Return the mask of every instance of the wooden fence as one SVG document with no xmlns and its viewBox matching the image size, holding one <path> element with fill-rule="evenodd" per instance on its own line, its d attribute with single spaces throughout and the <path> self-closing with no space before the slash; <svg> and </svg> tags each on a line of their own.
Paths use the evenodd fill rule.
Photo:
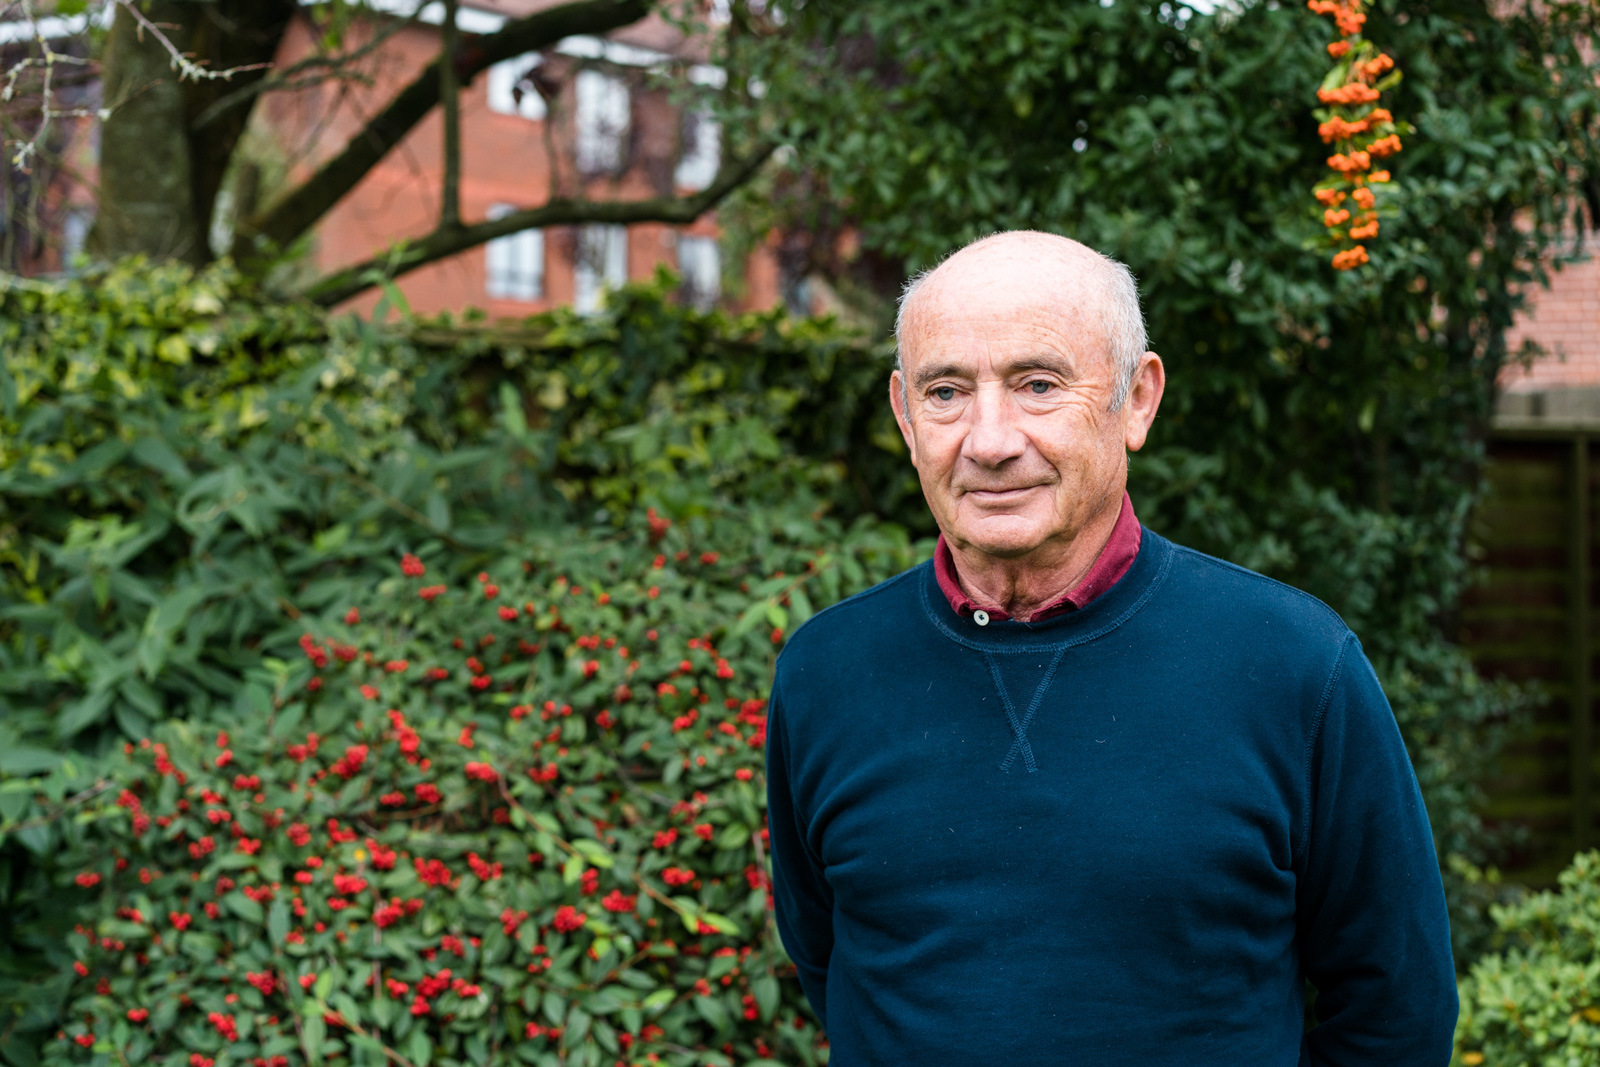
<svg viewBox="0 0 1600 1067">
<path fill-rule="evenodd" d="M 1488 789 L 1490 799 L 1486 814 L 1492 822 L 1526 829 L 1526 842 L 1510 855 L 1506 873 L 1533 885 L 1549 884 L 1576 850 L 1596 845 L 1595 790 L 1596 773 L 1593 710 L 1595 640 L 1594 573 L 1596 554 L 1596 440 L 1600 438 L 1600 422 L 1553 424 L 1540 420 L 1501 420 L 1490 445 L 1489 491 L 1476 513 L 1473 539 L 1482 551 L 1481 576 L 1462 602 L 1459 637 L 1483 675 L 1537 683 L 1547 697 L 1506 745 Z"/>
</svg>

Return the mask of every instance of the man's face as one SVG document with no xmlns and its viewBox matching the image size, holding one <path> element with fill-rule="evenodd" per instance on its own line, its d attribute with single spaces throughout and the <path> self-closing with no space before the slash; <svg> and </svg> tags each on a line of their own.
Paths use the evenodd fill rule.
<svg viewBox="0 0 1600 1067">
<path fill-rule="evenodd" d="M 1104 330 L 1094 316 L 1095 299 L 1063 300 L 1061 287 L 1014 261 L 931 279 L 908 313 L 903 356 L 906 405 L 900 405 L 900 372 L 891 383 L 891 399 L 930 508 L 952 546 L 1010 560 L 1069 543 L 1091 521 L 1119 503 L 1126 478 L 1126 449 L 1141 447 L 1149 421 L 1140 410 L 1147 396 L 1111 412 L 1118 379 Z"/>
</svg>

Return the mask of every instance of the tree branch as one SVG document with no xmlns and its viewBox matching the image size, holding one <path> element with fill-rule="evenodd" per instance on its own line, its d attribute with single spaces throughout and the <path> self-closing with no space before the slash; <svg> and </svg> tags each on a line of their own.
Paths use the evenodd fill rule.
<svg viewBox="0 0 1600 1067">
<path fill-rule="evenodd" d="M 627 224 L 645 222 L 689 224 L 721 201 L 727 194 L 751 178 L 776 147 L 768 144 L 742 160 L 728 162 L 711 186 L 693 196 L 611 201 L 598 201 L 579 198 L 553 198 L 543 205 L 477 224 L 438 229 L 413 243 L 402 243 L 389 252 L 328 275 L 309 286 L 304 294 L 323 306 L 335 305 L 373 286 L 417 268 L 492 240 L 531 228 L 586 223 Z"/>
<path fill-rule="evenodd" d="M 440 102 L 440 59 L 436 59 L 350 139 L 342 151 L 267 211 L 239 226 L 232 254 L 241 263 L 255 257 L 253 238 L 263 238 L 270 247 L 283 248 L 306 232 Z M 649 12 L 652 0 L 577 0 L 513 21 L 494 34 L 478 37 L 456 59 L 456 72 L 465 84 L 494 63 L 551 46 L 567 36 L 601 34 L 640 20 Z"/>
<path fill-rule="evenodd" d="M 457 75 L 456 64 L 459 47 L 459 34 L 457 24 L 457 0 L 444 0 L 444 21 L 442 27 L 441 57 L 446 61 L 439 65 L 439 88 L 443 118 L 443 176 L 438 227 L 441 231 L 460 228 L 460 180 L 461 158 L 460 119 L 460 82 Z"/>
<path fill-rule="evenodd" d="M 298 90 L 317 87 L 329 80 L 348 78 L 370 85 L 370 76 L 345 72 L 347 66 L 377 51 L 396 33 L 417 23 L 417 13 L 407 17 L 395 19 L 374 33 L 372 40 L 351 51 L 340 55 L 314 55 L 225 95 L 200 112 L 191 123 L 191 132 L 200 132 L 234 108 L 248 103 L 258 96 L 269 92 Z M 310 74 L 315 71 L 324 71 L 319 76 Z M 303 80 L 295 80 L 302 75 L 310 75 Z"/>
</svg>

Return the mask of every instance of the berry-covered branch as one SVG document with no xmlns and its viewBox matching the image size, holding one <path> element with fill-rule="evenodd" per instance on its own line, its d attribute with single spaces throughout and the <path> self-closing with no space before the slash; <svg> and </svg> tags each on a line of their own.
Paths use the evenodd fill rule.
<svg viewBox="0 0 1600 1067">
<path fill-rule="evenodd" d="M 1363 37 L 1367 0 L 1308 0 L 1308 8 L 1316 14 L 1333 16 L 1340 38 L 1326 47 L 1336 62 L 1318 90 L 1318 101 L 1325 106 L 1314 111 L 1321 139 L 1336 150 L 1326 161 L 1331 173 L 1313 189 L 1328 239 L 1336 250 L 1331 261 L 1336 270 L 1350 270 L 1370 260 L 1364 241 L 1377 237 L 1380 227 L 1380 190 L 1391 182 L 1391 174 L 1375 162 L 1402 150 L 1401 132 L 1410 133 L 1410 126 L 1396 121 L 1388 109 L 1377 106 L 1382 93 L 1402 78 L 1392 58 Z"/>
</svg>

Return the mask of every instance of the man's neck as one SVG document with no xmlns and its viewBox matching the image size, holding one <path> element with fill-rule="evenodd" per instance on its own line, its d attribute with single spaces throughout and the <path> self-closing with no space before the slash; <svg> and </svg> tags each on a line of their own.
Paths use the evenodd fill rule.
<svg viewBox="0 0 1600 1067">
<path fill-rule="evenodd" d="M 959 583 L 971 601 L 989 610 L 998 609 L 1014 619 L 1029 621 L 1037 611 L 1060 602 L 1088 575 L 1113 534 L 1123 503 L 1123 493 L 1119 490 L 1067 542 L 1049 543 L 1025 557 L 1006 559 L 987 555 L 969 546 L 959 546 L 946 538 Z"/>
</svg>

